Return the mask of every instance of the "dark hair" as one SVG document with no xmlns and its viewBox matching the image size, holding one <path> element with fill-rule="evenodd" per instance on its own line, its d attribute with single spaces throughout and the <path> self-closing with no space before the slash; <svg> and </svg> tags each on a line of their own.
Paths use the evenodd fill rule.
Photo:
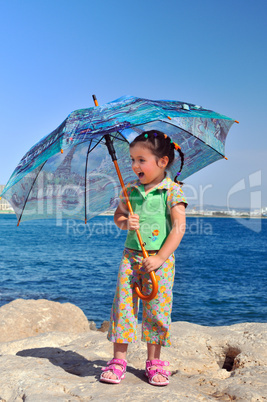
<svg viewBox="0 0 267 402">
<path fill-rule="evenodd" d="M 181 164 L 180 169 L 177 173 L 174 179 L 175 183 L 183 184 L 177 180 L 177 179 L 181 172 L 184 164 L 184 155 L 180 148 L 178 144 L 174 143 L 167 135 L 160 131 L 156 130 L 149 130 L 151 131 L 146 131 L 141 134 L 134 139 L 130 144 L 130 148 L 141 142 L 143 143 L 144 147 L 148 148 L 157 158 L 161 158 L 168 155 L 169 160 L 167 166 L 168 168 L 173 163 L 175 156 L 174 152 L 176 149 L 179 153 L 181 160 Z"/>
</svg>

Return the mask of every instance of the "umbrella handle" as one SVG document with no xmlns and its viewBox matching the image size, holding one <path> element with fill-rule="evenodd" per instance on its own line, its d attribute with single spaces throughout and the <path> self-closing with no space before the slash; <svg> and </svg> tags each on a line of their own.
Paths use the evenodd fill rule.
<svg viewBox="0 0 267 402">
<path fill-rule="evenodd" d="M 157 295 L 158 289 L 158 284 L 154 270 L 149 273 L 152 284 L 152 290 L 150 294 L 148 295 L 146 295 L 142 294 L 141 290 L 136 282 L 134 285 L 134 287 L 137 294 L 140 299 L 147 301 L 151 301 Z M 146 258 L 145 255 L 144 257 Z"/>
<path fill-rule="evenodd" d="M 150 294 L 148 295 L 143 295 L 139 287 L 136 282 L 134 285 L 135 290 L 139 298 L 140 298 L 143 300 L 148 302 L 152 300 L 157 295 L 158 289 L 158 284 L 155 273 L 154 271 L 153 271 L 149 273 L 152 283 L 152 290 Z"/>
</svg>

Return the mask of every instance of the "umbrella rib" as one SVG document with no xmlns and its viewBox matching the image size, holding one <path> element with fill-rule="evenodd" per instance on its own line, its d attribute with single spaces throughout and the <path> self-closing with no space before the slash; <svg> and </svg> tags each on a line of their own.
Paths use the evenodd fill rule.
<svg viewBox="0 0 267 402">
<path fill-rule="evenodd" d="M 28 200 L 29 196 L 36 181 L 40 173 L 43 168 L 43 167 L 47 161 L 47 159 L 42 165 L 33 182 L 26 198 L 24 205 L 22 209 L 22 211 L 18 220 L 17 226 L 19 226 L 24 210 Z"/>
<path fill-rule="evenodd" d="M 91 148 L 90 149 L 93 140 L 91 139 L 88 147 L 86 159 L 85 174 L 85 225 L 87 222 L 87 204 L 86 193 L 87 179 L 87 175 L 88 159 L 90 152 L 92 152 L 101 141 L 103 139 L 103 135 L 100 140 Z"/>
<path fill-rule="evenodd" d="M 92 143 L 92 138 L 88 147 L 86 159 L 85 172 L 85 195 L 84 193 L 85 197 L 85 225 L 87 222 L 87 209 L 86 211 L 87 206 L 86 191 L 87 175 L 88 158 L 90 152 L 90 148 Z"/>
<path fill-rule="evenodd" d="M 121 133 L 119 130 L 115 132 L 118 134 L 123 138 L 120 138 L 116 136 L 109 134 L 111 138 L 112 137 L 115 139 L 119 140 L 123 142 L 127 142 L 125 143 L 129 144 L 129 141 L 124 137 L 122 133 Z"/>
</svg>

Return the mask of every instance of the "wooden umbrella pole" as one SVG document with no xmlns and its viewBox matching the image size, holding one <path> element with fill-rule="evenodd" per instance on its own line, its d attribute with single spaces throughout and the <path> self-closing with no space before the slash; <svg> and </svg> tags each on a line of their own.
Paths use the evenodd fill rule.
<svg viewBox="0 0 267 402">
<path fill-rule="evenodd" d="M 111 156 L 113 162 L 120 182 L 125 198 L 128 209 L 130 214 L 132 215 L 134 214 L 124 183 L 117 161 L 115 150 L 113 146 L 113 143 L 109 135 L 105 135 L 104 137 L 106 141 L 106 145 Z M 154 270 L 149 273 L 152 284 L 152 292 L 148 295 L 143 295 L 137 283 L 134 285 L 137 296 L 143 300 L 148 301 L 152 300 L 157 294 L 158 290 L 158 284 Z M 141 235 L 139 230 L 137 228 L 136 232 L 144 258 L 148 258 L 149 256 L 144 246 Z M 98 103 L 95 95 L 93 95 L 93 99 L 96 107 Z"/>
<path fill-rule="evenodd" d="M 157 294 L 158 290 L 158 284 L 155 273 L 154 271 L 153 271 L 149 273 L 151 281 L 152 281 L 152 290 L 150 294 L 148 295 L 143 295 L 137 283 L 135 283 L 135 290 L 139 298 L 143 300 L 149 301 L 153 299 Z M 121 186 L 122 187 L 128 209 L 131 215 L 134 213 L 128 196 L 127 191 L 125 187 L 117 161 L 118 160 L 113 160 L 114 164 Z M 136 231 L 139 243 L 141 247 L 143 255 L 144 258 L 148 258 L 149 256 L 144 246 L 140 232 L 137 228 Z"/>
</svg>

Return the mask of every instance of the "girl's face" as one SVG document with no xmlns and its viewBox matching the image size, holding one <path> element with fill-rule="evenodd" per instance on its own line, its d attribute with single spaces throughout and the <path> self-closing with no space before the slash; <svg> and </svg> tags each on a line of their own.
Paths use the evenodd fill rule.
<svg viewBox="0 0 267 402">
<path fill-rule="evenodd" d="M 145 185 L 145 184 L 149 184 L 156 185 L 164 179 L 165 175 L 165 170 L 168 163 L 168 159 L 167 155 L 162 158 L 158 158 L 147 148 L 138 143 L 130 148 L 130 154 L 132 162 L 132 168 L 134 172 L 138 177 L 141 183 Z"/>
</svg>

